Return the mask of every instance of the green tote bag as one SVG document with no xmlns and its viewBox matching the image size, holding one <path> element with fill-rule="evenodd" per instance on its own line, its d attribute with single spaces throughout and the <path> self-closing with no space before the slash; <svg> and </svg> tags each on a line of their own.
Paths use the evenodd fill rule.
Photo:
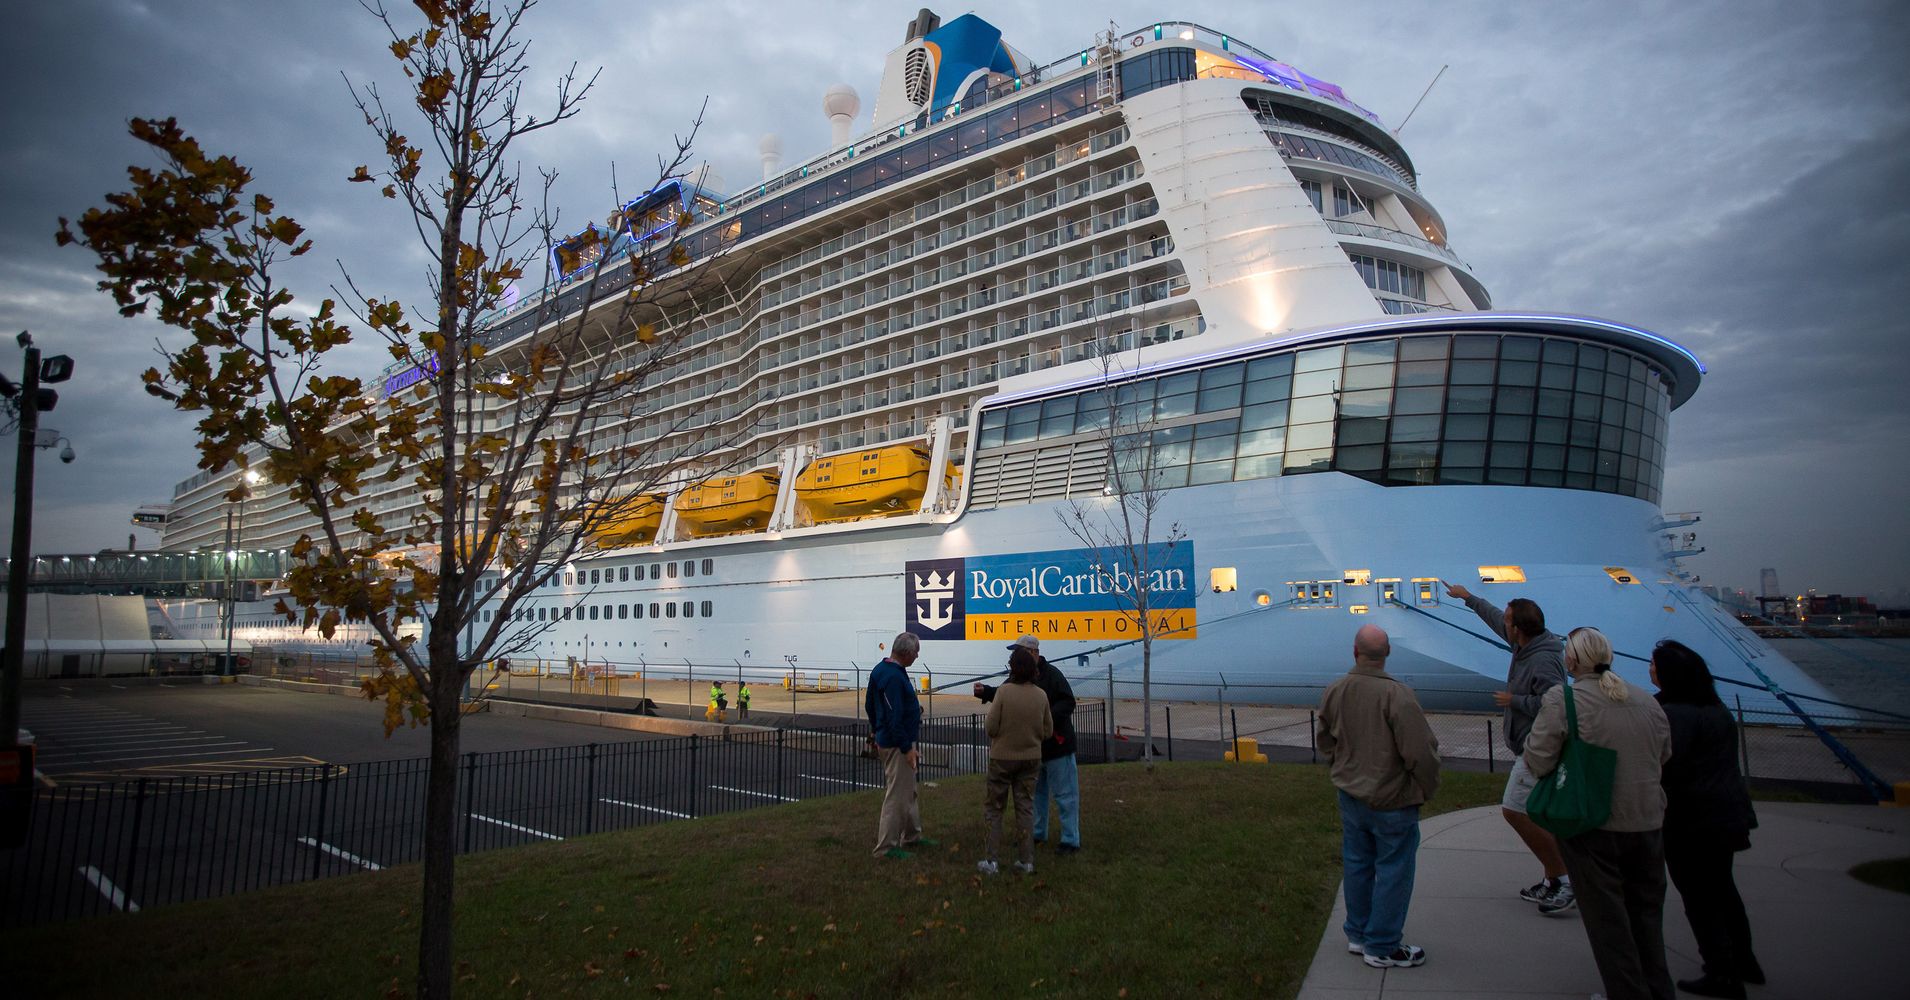
<svg viewBox="0 0 1910 1000">
<path fill-rule="evenodd" d="M 1616 751 L 1588 743 L 1579 736 L 1572 686 L 1568 684 L 1562 689 L 1569 732 L 1555 771 L 1540 779 L 1527 800 L 1527 814 L 1537 824 L 1560 838 L 1574 837 L 1601 827 L 1609 818 L 1617 758 Z"/>
</svg>

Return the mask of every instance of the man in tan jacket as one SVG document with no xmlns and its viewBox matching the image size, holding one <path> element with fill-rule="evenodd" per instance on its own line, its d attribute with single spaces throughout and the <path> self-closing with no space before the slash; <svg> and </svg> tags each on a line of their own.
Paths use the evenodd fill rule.
<svg viewBox="0 0 1910 1000">
<path fill-rule="evenodd" d="M 1412 690 L 1384 670 L 1391 646 L 1385 631 L 1368 624 L 1355 635 L 1353 668 L 1325 691 L 1315 743 L 1327 759 L 1341 806 L 1347 947 L 1374 968 L 1418 966 L 1426 960 L 1423 948 L 1402 944 L 1403 928 L 1412 893 L 1419 836 L 1419 807 L 1437 791 L 1440 765 L 1437 741 Z"/>
</svg>

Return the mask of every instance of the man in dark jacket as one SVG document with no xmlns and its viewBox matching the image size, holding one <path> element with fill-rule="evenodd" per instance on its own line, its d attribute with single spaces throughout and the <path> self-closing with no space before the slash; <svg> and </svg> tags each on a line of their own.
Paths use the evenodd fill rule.
<svg viewBox="0 0 1910 1000">
<path fill-rule="evenodd" d="M 1049 800 L 1052 795 L 1060 820 L 1060 835 L 1057 852 L 1069 855 L 1080 850 L 1078 773 L 1076 754 L 1076 735 L 1071 719 L 1076 700 L 1069 681 L 1053 664 L 1040 656 L 1038 637 L 1024 634 L 1007 649 L 1027 648 L 1038 657 L 1039 671 L 1036 683 L 1048 697 L 1053 723 L 1053 736 L 1043 743 L 1043 762 L 1035 793 L 1033 836 L 1037 843 L 1045 842 L 1049 815 Z M 984 703 L 991 702 L 996 689 L 991 685 L 976 684 L 975 693 Z"/>
<path fill-rule="evenodd" d="M 923 838 L 916 783 L 916 771 L 919 758 L 915 744 L 919 734 L 922 709 L 906 670 L 919 656 L 919 637 L 907 632 L 896 635 L 889 655 L 871 671 L 864 702 L 885 780 L 875 856 L 907 859 L 913 846 L 934 846 L 936 842 Z"/>
<path fill-rule="evenodd" d="M 1522 759 L 1526 742 L 1546 690 L 1564 683 L 1564 639 L 1546 629 L 1542 608 L 1527 598 L 1514 598 L 1503 610 L 1458 584 L 1446 584 L 1447 595 L 1459 599 L 1512 648 L 1506 689 L 1493 693 L 1494 703 L 1503 709 L 1504 746 L 1512 752 L 1514 761 L 1502 801 L 1502 814 L 1536 858 L 1542 863 L 1543 880 L 1520 891 L 1521 898 L 1537 904 L 1541 913 L 1552 914 L 1574 906 L 1576 897 L 1556 838 L 1526 816 L 1526 802 L 1537 781 Z"/>
</svg>

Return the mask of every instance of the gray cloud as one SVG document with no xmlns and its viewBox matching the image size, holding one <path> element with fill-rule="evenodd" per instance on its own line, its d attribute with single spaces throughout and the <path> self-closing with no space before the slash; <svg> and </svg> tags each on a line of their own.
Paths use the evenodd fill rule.
<svg viewBox="0 0 1910 1000">
<path fill-rule="evenodd" d="M 1900 287 L 1910 240 L 1901 180 L 1910 173 L 1910 83 L 1895 67 L 1910 38 L 1902 5 L 1864 1 L 1811 5 L 1715 0 L 1690 4 L 1346 3 L 1328 9 L 1196 3 L 1184 13 L 1343 85 L 1354 98 L 1396 124 L 1443 64 L 1451 67 L 1402 135 L 1455 241 L 1503 306 L 1596 314 L 1637 324 L 1692 346 L 1712 368 L 1696 398 L 1675 415 L 1666 509 L 1704 509 L 1706 554 L 1692 563 L 1711 582 L 1751 586 L 1760 566 L 1778 566 L 1787 586 L 1868 593 L 1908 587 L 1910 476 L 1904 429 L 1910 410 Z M 152 362 L 156 323 L 121 319 L 97 291 L 86 254 L 52 246 L 56 216 L 75 215 L 124 184 L 124 165 L 143 157 L 123 128 L 133 115 L 175 115 L 211 149 L 235 153 L 319 244 L 291 279 L 307 301 L 327 295 L 341 257 L 371 292 L 420 301 L 425 258 L 402 214 L 344 177 L 378 152 L 349 103 L 341 74 L 399 87 L 380 31 L 351 0 L 265 5 L 236 0 L 153 3 L 78 1 L 19 5 L 0 52 L 8 93 L 0 191 L 0 330 L 30 329 L 47 349 L 75 355 L 81 369 L 46 422 L 74 440 L 80 462 L 41 464 L 35 549 L 79 551 L 124 543 L 131 506 L 167 498 L 194 461 L 190 421 L 140 394 L 136 374 Z M 563 171 L 553 196 L 572 226 L 604 213 L 613 173 L 626 193 L 652 179 L 656 155 L 708 97 L 709 116 L 697 147 L 735 189 L 758 177 L 757 138 L 779 131 L 791 165 L 825 150 L 822 90 L 840 80 L 861 91 L 867 125 L 883 59 L 918 4 L 714 2 L 678 7 L 563 0 L 534 13 L 530 99 L 546 95 L 570 62 L 603 71 L 583 116 L 522 146 L 526 177 L 541 163 Z M 1039 62 L 1082 49 L 1109 18 L 1126 27 L 1147 24 L 1162 11 L 1126 0 L 978 9 Z M 383 364 L 369 347 L 347 361 L 362 375 Z"/>
</svg>

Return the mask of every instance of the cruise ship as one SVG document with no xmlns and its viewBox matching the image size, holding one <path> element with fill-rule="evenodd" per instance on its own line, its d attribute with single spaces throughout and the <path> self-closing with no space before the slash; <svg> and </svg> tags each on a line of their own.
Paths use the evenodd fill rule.
<svg viewBox="0 0 1910 1000">
<path fill-rule="evenodd" d="M 1399 137 L 1340 88 L 1229 34 L 1181 21 L 1110 32 L 1039 65 L 974 14 L 944 22 L 925 9 L 891 53 L 869 117 L 846 86 L 824 95 L 835 146 L 792 169 L 780 165 L 780 140 L 764 137 L 762 182 L 727 191 L 706 172 L 674 180 L 628 206 L 623 229 L 556 247 L 548 287 L 490 322 L 491 357 L 508 359 L 565 316 L 614 306 L 618 264 L 585 282 L 595 254 L 653 234 L 644 219 L 690 219 L 672 239 L 690 254 L 677 277 L 717 274 L 732 294 L 700 315 L 632 434 L 662 449 L 685 422 L 727 444 L 674 472 L 669 488 L 623 497 L 616 515 L 515 614 L 537 638 L 518 658 L 632 671 L 711 669 L 849 677 L 879 661 L 899 630 L 917 633 L 936 684 L 1001 670 L 1006 642 L 1032 632 L 1050 661 L 1133 693 L 1143 673 L 1132 595 L 1149 595 L 1155 696 L 1254 702 L 1304 701 L 1347 668 L 1355 629 L 1374 622 L 1392 635 L 1392 667 L 1433 703 L 1479 706 L 1503 681 L 1507 654 L 1443 584 L 1458 583 L 1500 605 L 1521 595 L 1539 601 L 1555 630 L 1596 624 L 1614 640 L 1620 673 L 1641 683 L 1653 643 L 1672 636 L 1698 649 L 1720 676 L 1748 683 L 1745 704 L 1771 704 L 1770 687 L 1821 696 L 1818 686 L 1688 583 L 1689 516 L 1660 510 L 1670 415 L 1700 388 L 1703 364 L 1673 340 L 1622 321 L 1498 307 L 1459 253 Z M 232 471 L 181 482 L 164 525 L 164 549 L 231 546 Z M 1138 484 L 1158 489 L 1152 529 L 1128 560 L 1067 530 L 1068 521 L 1113 513 Z M 307 513 L 268 486 L 235 513 L 245 549 L 284 550 L 308 527 Z M 238 634 L 264 646 L 310 643 L 258 601 L 238 607 Z M 216 602 L 168 606 L 183 635 L 214 635 L 221 626 Z M 393 524 L 416 499 L 396 483 L 371 508 Z M 423 373 L 394 370 L 382 390 L 397 393 Z"/>
</svg>

